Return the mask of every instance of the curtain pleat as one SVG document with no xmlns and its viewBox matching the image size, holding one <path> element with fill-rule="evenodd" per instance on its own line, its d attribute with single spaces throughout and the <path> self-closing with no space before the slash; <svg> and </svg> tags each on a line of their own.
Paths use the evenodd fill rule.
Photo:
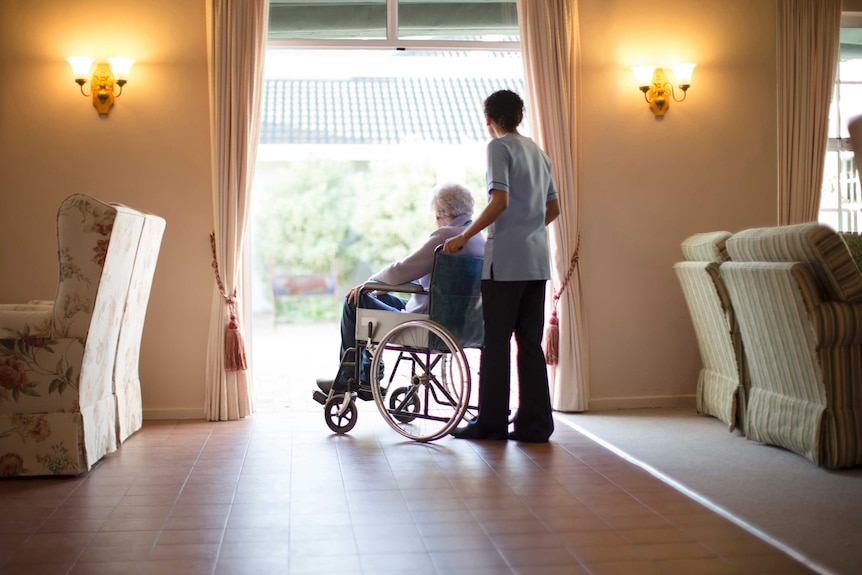
<svg viewBox="0 0 862 575">
<path fill-rule="evenodd" d="M 777 4 L 777 37 L 779 185 L 779 225 L 785 225 L 818 220 L 821 190 L 828 134 L 829 112 L 839 51 L 839 38 L 841 11 L 841 0 L 780 0 Z"/>
<path fill-rule="evenodd" d="M 215 260 L 227 295 L 236 294 L 236 306 L 241 331 L 246 304 L 242 287 L 245 239 L 249 198 L 253 178 L 260 123 L 260 108 L 269 6 L 269 0 L 210 0 L 207 8 L 208 28 L 211 128 L 213 180 L 213 216 L 215 239 Z M 225 369 L 225 341 L 230 307 L 213 279 L 214 290 L 208 347 L 205 413 L 208 420 L 217 421 L 240 419 L 254 412 L 251 381 L 247 370 L 229 371 Z"/>
<path fill-rule="evenodd" d="M 564 280 L 580 243 L 584 241 L 580 236 L 579 216 L 580 208 L 578 183 L 579 145 L 578 125 L 580 60 L 579 56 L 578 5 L 576 0 L 518 0 L 517 4 L 527 91 L 526 98 L 533 121 L 536 141 L 552 159 L 555 182 L 559 193 L 561 215 L 550 227 L 550 255 L 552 262 L 552 279 L 550 289 L 555 292 Z M 557 366 L 549 366 L 553 409 L 560 411 L 586 411 L 589 403 L 589 393 L 582 285 L 580 275 L 580 266 L 576 266 L 567 286 L 561 296 L 557 310 L 559 321 L 559 358 Z"/>
</svg>

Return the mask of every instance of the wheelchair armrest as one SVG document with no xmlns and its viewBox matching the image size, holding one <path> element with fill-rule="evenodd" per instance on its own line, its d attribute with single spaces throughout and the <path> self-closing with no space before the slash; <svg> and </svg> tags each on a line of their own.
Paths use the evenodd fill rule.
<svg viewBox="0 0 862 575">
<path fill-rule="evenodd" d="M 428 292 L 419 284 L 413 283 L 396 284 L 396 285 L 370 281 L 363 284 L 361 290 L 362 292 L 375 291 L 389 292 L 406 293 L 412 293 L 424 294 Z"/>
</svg>

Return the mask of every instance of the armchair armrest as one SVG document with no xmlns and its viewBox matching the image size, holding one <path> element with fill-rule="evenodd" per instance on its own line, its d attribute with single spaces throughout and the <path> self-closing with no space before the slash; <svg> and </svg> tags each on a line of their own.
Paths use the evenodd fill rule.
<svg viewBox="0 0 862 575">
<path fill-rule="evenodd" d="M 818 348 L 842 347 L 862 344 L 862 304 L 857 304 L 842 302 L 828 301 L 819 306 L 809 314 L 814 328 Z"/>
<path fill-rule="evenodd" d="M 0 306 L 0 339 L 18 338 L 22 335 L 41 337 L 50 337 L 52 333 L 52 325 L 53 309 L 42 306 L 30 306 L 26 304 L 9 304 Z"/>
</svg>

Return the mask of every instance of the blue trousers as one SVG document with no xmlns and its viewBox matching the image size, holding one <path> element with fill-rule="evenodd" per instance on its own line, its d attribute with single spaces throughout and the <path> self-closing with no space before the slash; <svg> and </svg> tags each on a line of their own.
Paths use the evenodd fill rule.
<svg viewBox="0 0 862 575">
<path fill-rule="evenodd" d="M 510 392 L 511 338 L 514 332 L 517 345 L 517 368 L 519 380 L 519 405 L 513 432 L 521 438 L 536 441 L 545 441 L 553 434 L 554 426 L 544 352 L 541 345 L 544 326 L 545 281 L 504 281 L 482 280 L 482 291 L 485 340 L 480 367 L 479 398 L 479 414 L 475 424 L 484 431 L 490 433 L 505 433 L 508 427 L 509 401 Z"/>
<path fill-rule="evenodd" d="M 355 362 L 355 356 L 351 349 L 356 347 L 355 331 L 356 327 L 356 305 L 349 302 L 345 299 L 342 313 L 341 326 L 341 343 L 339 359 L 347 352 L 346 362 Z M 359 307 L 369 309 L 399 312 L 405 309 L 406 301 L 394 295 L 384 292 L 376 295 L 364 293 L 359 297 Z M 360 365 L 360 382 L 369 383 L 369 375 L 371 360 L 371 355 L 363 349 Z M 355 373 L 353 366 L 343 366 L 339 371 L 336 383 L 346 385 L 348 381 Z"/>
</svg>

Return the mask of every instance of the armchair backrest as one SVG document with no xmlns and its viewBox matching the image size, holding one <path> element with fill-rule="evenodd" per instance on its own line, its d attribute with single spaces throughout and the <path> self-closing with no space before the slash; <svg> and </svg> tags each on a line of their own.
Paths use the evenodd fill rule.
<svg viewBox="0 0 862 575">
<path fill-rule="evenodd" d="M 134 256 L 134 265 L 127 300 L 120 325 L 114 374 L 114 391 L 117 402 L 117 438 L 120 443 L 141 427 L 143 421 L 141 387 L 139 376 L 140 348 L 146 314 L 152 283 L 165 226 L 165 219 L 151 214 L 143 214 L 144 224 L 137 250 Z"/>
<path fill-rule="evenodd" d="M 718 231 L 716 232 L 699 233 L 686 238 L 681 244 L 681 250 L 686 261 L 713 262 L 720 264 L 730 259 L 726 247 L 727 240 L 732 234 L 726 231 Z"/>
<path fill-rule="evenodd" d="M 58 211 L 59 283 L 53 310 L 53 337 L 78 339 L 84 344 L 79 389 L 82 404 L 112 392 L 112 380 L 121 320 L 130 286 L 133 266 L 144 220 L 141 212 L 122 206 L 110 205 L 83 194 L 73 194 L 62 203 Z"/>
<path fill-rule="evenodd" d="M 681 286 L 694 328 L 702 363 L 696 395 L 698 412 L 714 416 L 725 422 L 731 430 L 739 423 L 744 423 L 745 395 L 744 385 L 746 374 L 742 345 L 736 318 L 727 289 L 720 276 L 719 267 L 729 260 L 726 248 L 726 241 L 731 235 L 729 231 L 693 234 L 681 243 L 681 250 L 686 261 L 676 263 L 673 268 Z"/>
<path fill-rule="evenodd" d="M 53 330 L 54 337 L 66 337 L 85 338 L 88 330 L 110 239 L 117 213 L 115 208 L 84 195 L 75 194 L 63 200 L 58 211 L 57 229 L 59 267 L 59 278 L 57 295 L 54 301 Z"/>
<path fill-rule="evenodd" d="M 852 303 L 862 302 L 862 276 L 845 243 L 833 228 L 814 222 L 801 224 L 744 230 L 733 235 L 727 242 L 727 250 L 732 260 L 738 262 L 800 262 L 808 265 L 816 283 L 826 299 Z"/>
<path fill-rule="evenodd" d="M 110 314 L 121 314 L 134 258 L 134 252 L 142 223 L 138 213 L 132 209 L 110 205 L 83 194 L 73 194 L 63 201 L 58 211 L 57 224 L 59 268 L 59 278 L 57 295 L 54 301 L 52 330 L 54 337 L 69 337 L 85 340 L 89 332 L 94 313 L 100 310 L 96 301 L 101 297 L 109 307 L 105 311 Z M 123 298 L 114 303 L 106 284 L 116 283 L 123 294 Z"/>
</svg>

